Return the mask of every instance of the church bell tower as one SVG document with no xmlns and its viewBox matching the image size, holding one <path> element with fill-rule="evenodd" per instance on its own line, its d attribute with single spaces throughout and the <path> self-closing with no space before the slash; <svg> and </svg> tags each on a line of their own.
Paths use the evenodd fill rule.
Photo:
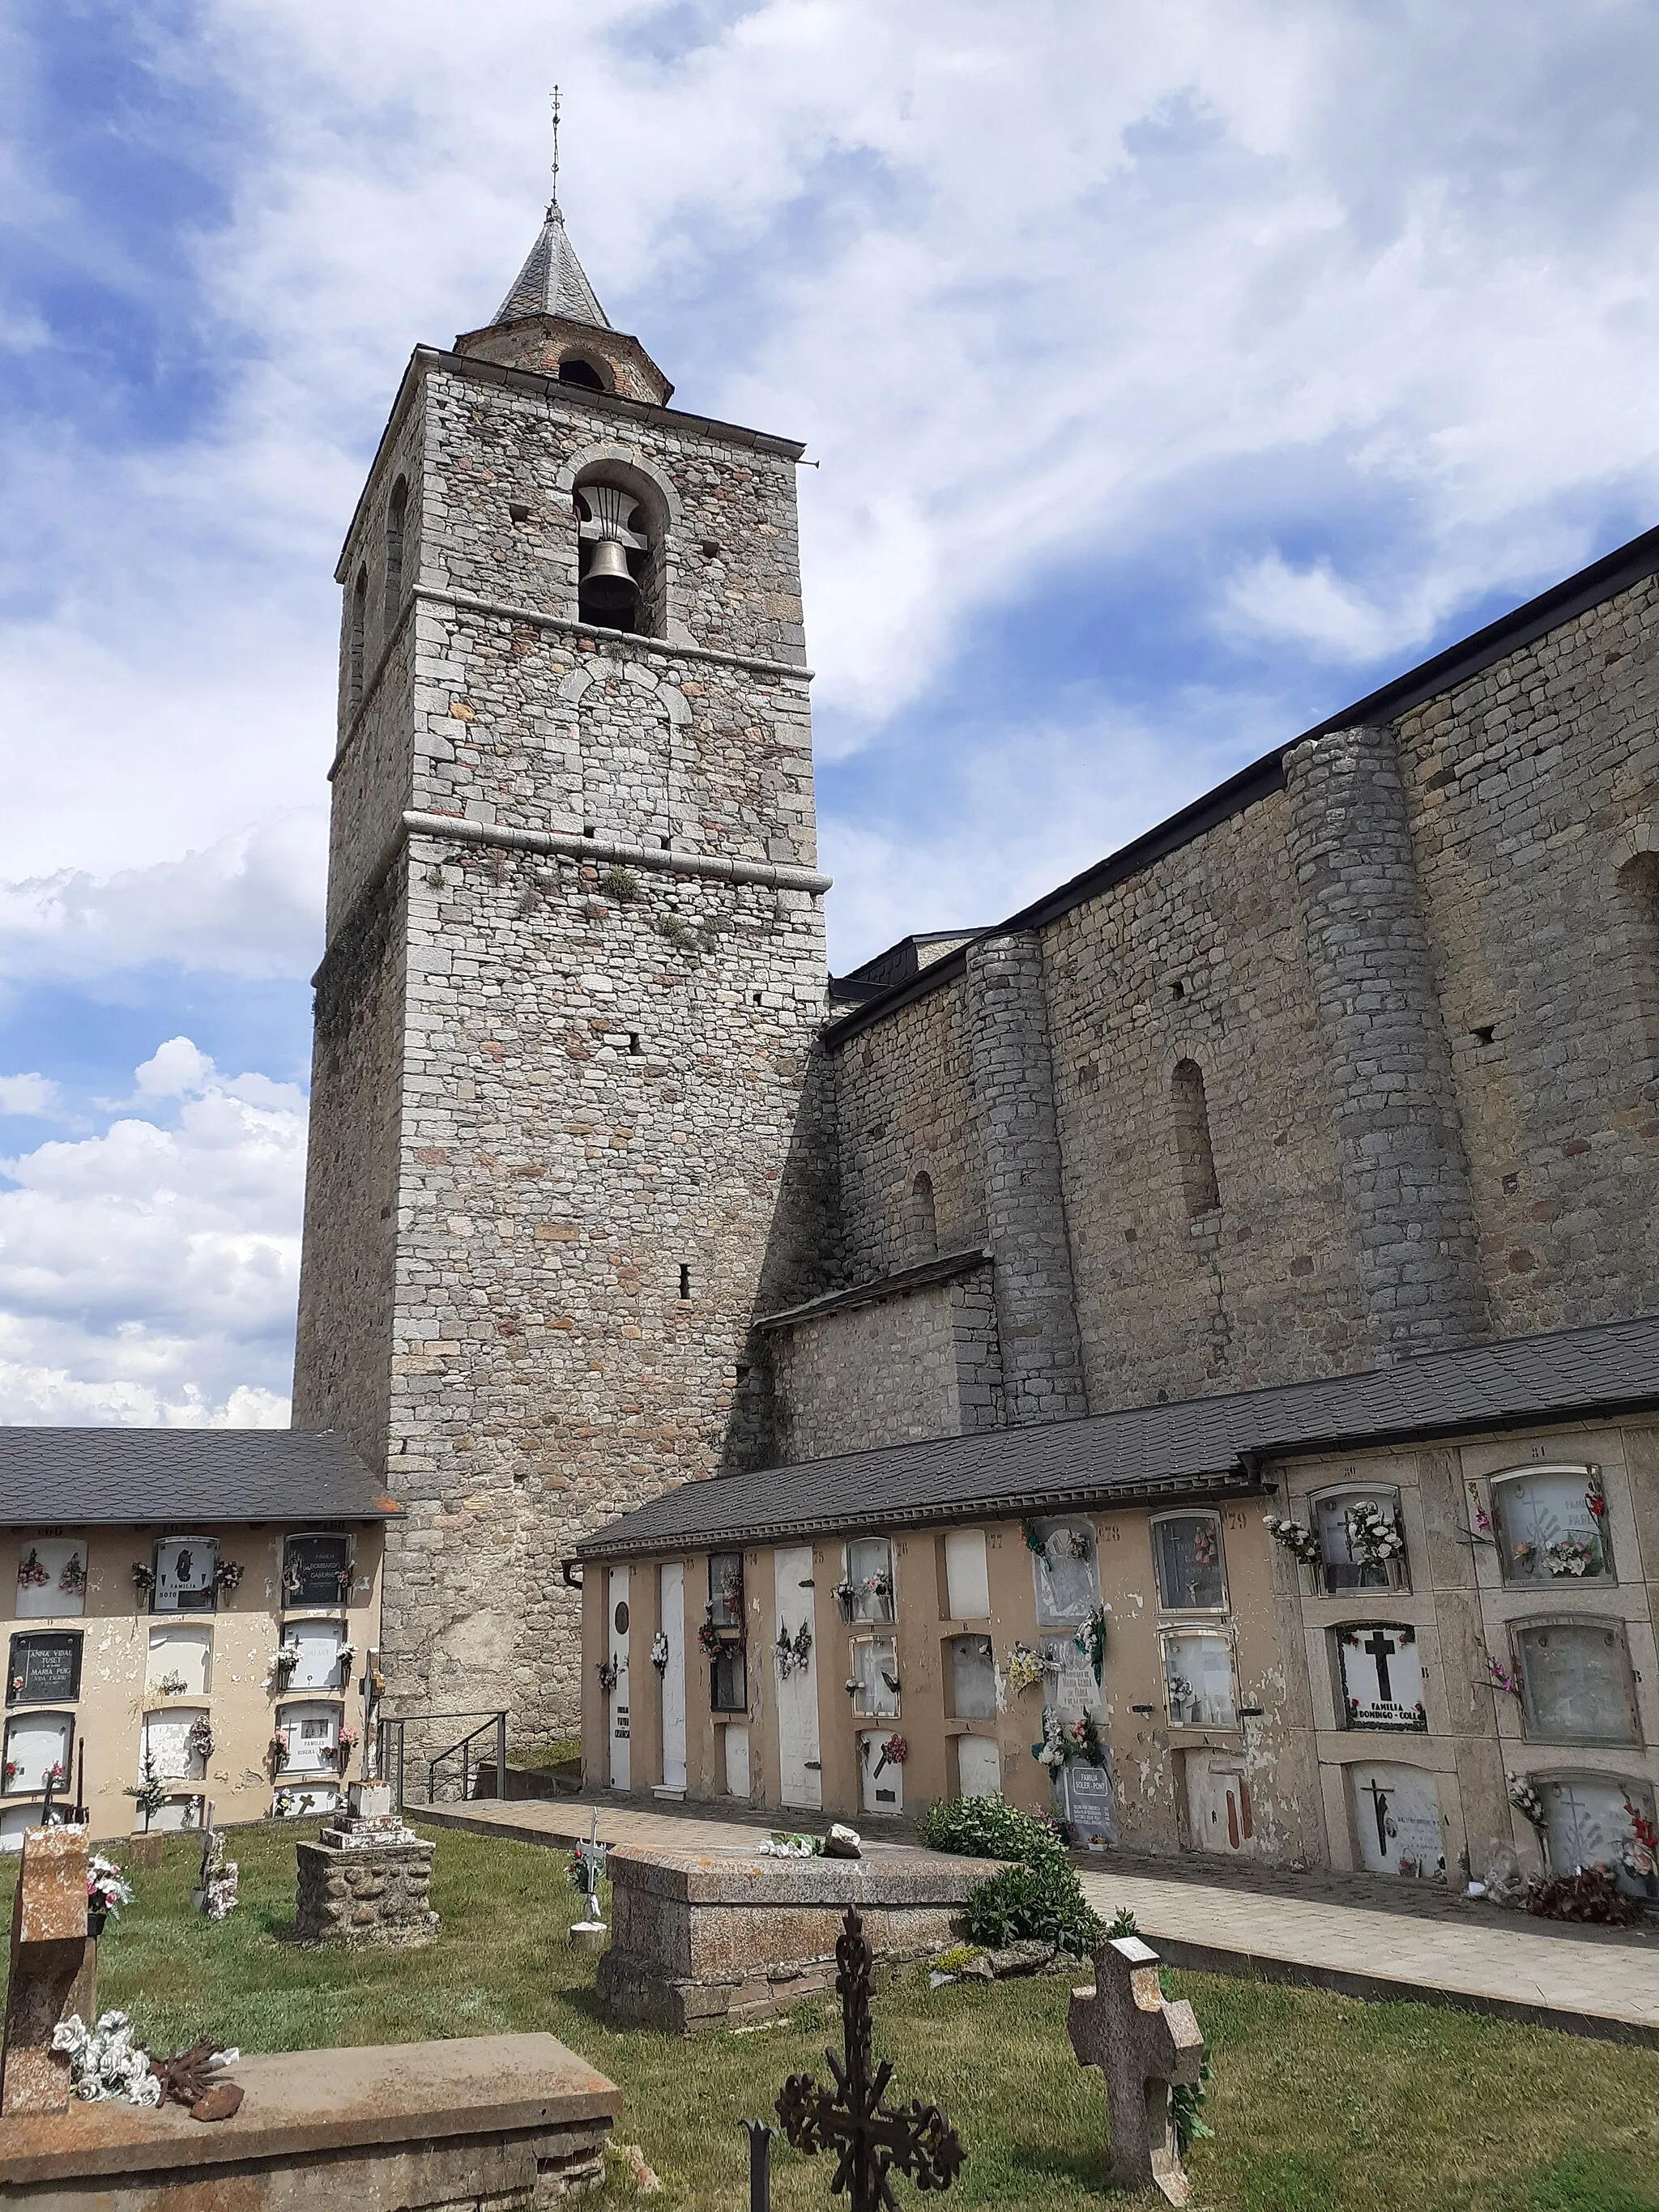
<svg viewBox="0 0 1659 2212">
<path fill-rule="evenodd" d="M 398 1709 L 510 1706 L 521 1734 L 571 1727 L 580 1709 L 579 1598 L 561 1570 L 578 1536 L 678 1481 L 752 1460 L 764 1447 L 764 1394 L 749 1351 L 752 1320 L 808 1290 L 819 1139 L 807 1073 L 826 984 L 797 544 L 794 442 L 671 408 L 672 386 L 638 341 L 611 328 L 571 247 L 557 199 L 494 321 L 410 361 L 346 540 L 325 956 L 317 975 L 311 1133 L 294 1420 L 343 1430 L 404 1506 L 386 1566 L 384 1671 Z"/>
</svg>

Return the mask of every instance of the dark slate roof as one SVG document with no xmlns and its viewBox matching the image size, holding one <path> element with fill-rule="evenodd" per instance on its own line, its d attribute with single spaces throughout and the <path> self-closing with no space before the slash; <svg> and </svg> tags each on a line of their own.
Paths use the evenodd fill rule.
<svg viewBox="0 0 1659 2212">
<path fill-rule="evenodd" d="M 1000 935 L 1036 930 L 1109 890 L 1284 787 L 1285 755 L 1298 744 L 1348 727 L 1392 721 L 1425 702 L 1467 682 L 1500 659 L 1659 571 L 1659 526 L 1649 530 L 1475 632 L 1294 737 L 1140 836 L 981 935 Z M 834 1049 L 898 1009 L 964 974 L 966 949 L 953 951 L 909 974 L 884 976 L 873 996 L 855 985 L 846 994 L 860 1002 L 824 1030 L 823 1040 Z"/>
<path fill-rule="evenodd" d="M 1649 1317 L 1411 1358 L 1386 1369 L 1234 1395 L 1155 1405 L 1067 1421 L 908 1443 L 684 1485 L 583 1540 L 580 1555 L 605 1557 L 947 1521 L 1003 1519 L 1052 1510 L 1152 1502 L 1255 1488 L 1261 1459 L 1539 1424 L 1659 1406 L 1659 1317 Z"/>
<path fill-rule="evenodd" d="M 543 226 L 521 270 L 493 320 L 497 326 L 534 314 L 547 314 L 605 329 L 611 327 L 569 240 L 557 202 L 549 204 Z"/>
<path fill-rule="evenodd" d="M 0 1525 L 36 1525 L 43 1522 L 89 1523 L 365 1520 L 389 1516 L 401 1510 L 338 1432 L 264 1429 L 0 1426 Z"/>
</svg>

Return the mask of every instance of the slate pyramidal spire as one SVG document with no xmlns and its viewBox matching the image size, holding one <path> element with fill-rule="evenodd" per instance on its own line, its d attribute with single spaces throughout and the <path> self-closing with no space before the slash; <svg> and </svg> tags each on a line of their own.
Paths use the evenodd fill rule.
<svg viewBox="0 0 1659 2212">
<path fill-rule="evenodd" d="M 665 406 L 674 387 L 635 338 L 614 329 L 598 299 L 568 238 L 556 187 L 538 236 L 516 279 L 489 325 L 457 337 L 456 352 L 550 375 L 571 388 Z"/>
<path fill-rule="evenodd" d="M 531 315 L 547 314 L 607 331 L 611 327 L 570 242 L 556 196 L 550 201 L 540 232 L 518 276 L 491 322 L 496 328 Z"/>
</svg>

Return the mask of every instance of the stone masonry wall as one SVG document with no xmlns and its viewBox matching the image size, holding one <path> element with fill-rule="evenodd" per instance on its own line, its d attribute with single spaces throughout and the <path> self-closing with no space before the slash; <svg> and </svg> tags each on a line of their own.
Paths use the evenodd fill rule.
<svg viewBox="0 0 1659 2212">
<path fill-rule="evenodd" d="M 1547 1330 L 1656 1308 L 1659 1272 L 1649 1226 L 1659 1201 L 1659 817 L 1653 662 L 1659 653 L 1659 586 L 1646 581 L 1568 621 L 1367 741 L 1370 759 L 1316 829 L 1307 771 L 1322 752 L 1325 775 L 1353 745 L 1328 739 L 1287 765 L 1291 781 L 1046 926 L 1041 933 L 1064 1201 L 1088 1399 L 1092 1410 L 1361 1368 L 1390 1355 L 1392 1297 L 1420 1296 L 1428 1200 L 1445 1217 L 1433 1231 L 1435 1297 L 1418 1309 L 1439 1340 Z M 984 1158 L 970 1113 L 963 981 L 954 977 L 836 1047 L 845 1270 L 856 1281 L 898 1262 L 912 1175 L 971 1194 L 962 1212 L 983 1235 Z M 1177 1153 L 1173 1072 L 1185 1060 L 1200 1068 L 1220 1204 L 1189 1212 Z M 1414 1097 L 1400 1126 L 1407 1144 L 1440 1148 L 1426 1182 L 1389 1159 L 1381 1021 L 1413 1030 Z M 1388 881 L 1368 881 L 1385 843 Z"/>
<path fill-rule="evenodd" d="M 1638 864 L 1655 841 L 1659 758 L 1655 727 L 1659 582 L 1650 579 L 1577 617 L 1401 720 L 1398 740 L 1428 931 L 1471 1168 L 1481 1267 L 1492 1333 L 1504 1337 L 1652 1310 L 1659 1304 L 1659 1256 L 1650 1227 L 1659 1204 L 1659 1091 L 1653 1035 L 1643 1022 L 1659 970 L 1653 885 Z"/>
<path fill-rule="evenodd" d="M 1002 1381 L 989 1266 L 974 1273 L 795 1323 L 771 1335 L 776 1406 L 775 1449 L 779 1460 L 787 1462 L 1000 1425 L 1004 1416 Z"/>
<path fill-rule="evenodd" d="M 815 881 L 809 716 L 801 663 L 792 468 L 782 454 L 670 416 L 623 421 L 580 391 L 428 362 L 393 443 L 423 453 L 418 532 L 405 541 L 404 573 L 419 601 L 392 641 L 407 667 L 381 679 L 385 703 L 349 731 L 336 771 L 336 917 L 319 1004 L 319 1158 L 307 1249 L 295 1419 L 343 1425 L 404 1504 L 388 1565 L 384 1632 L 391 1692 L 404 1710 L 509 1703 L 524 1729 L 567 1726 L 579 1711 L 576 1598 L 558 1571 L 576 1536 L 678 1481 L 757 1450 L 751 1319 L 822 1288 L 821 1249 L 833 1239 L 805 1172 L 780 1206 L 786 1170 L 819 1146 L 823 1098 L 803 1104 L 824 990 L 822 902 Z M 670 642 L 585 631 L 559 615 L 576 577 L 568 479 L 608 452 L 658 486 L 676 568 L 728 567 L 727 582 L 670 599 Z M 386 830 L 404 807 L 499 830 L 609 837 L 641 848 L 635 866 L 468 843 L 417 828 L 382 891 L 365 900 Z M 389 1231 L 342 1267 L 329 1212 L 365 1203 L 349 1186 L 350 1148 L 381 1127 L 387 1098 L 397 1099 L 395 1197 Z M 403 979 L 392 1023 L 377 1022 L 361 939 L 380 898 Z M 685 872 L 676 854 L 747 864 L 760 882 Z M 759 659 L 702 658 L 688 633 L 707 617 L 717 647 Z M 367 532 L 383 507 L 378 473 L 359 518 Z"/>
</svg>

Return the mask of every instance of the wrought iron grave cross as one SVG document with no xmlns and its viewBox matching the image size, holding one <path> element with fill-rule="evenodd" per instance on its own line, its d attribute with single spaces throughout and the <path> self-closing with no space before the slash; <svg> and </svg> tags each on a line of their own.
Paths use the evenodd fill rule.
<svg viewBox="0 0 1659 2212">
<path fill-rule="evenodd" d="M 959 2173 L 965 2156 L 959 2138 L 937 2107 L 917 2100 L 895 2111 L 883 2102 L 894 2069 L 889 2060 L 872 2067 L 870 2002 L 874 1957 L 857 1908 L 848 1908 L 836 1947 L 836 1989 L 842 2005 L 844 2058 L 824 2053 L 836 2085 L 833 2094 L 809 2075 L 790 2075 L 775 2106 L 789 2143 L 809 2155 L 825 2148 L 836 2149 L 839 2161 L 830 2183 L 831 2194 L 848 2194 L 853 2212 L 898 2212 L 888 2177 L 895 2169 L 913 2179 L 922 2192 L 945 2191 Z"/>
<path fill-rule="evenodd" d="M 599 1842 L 597 1834 L 597 1808 L 592 1811 L 589 1838 L 577 1844 L 574 1855 L 584 1875 L 586 1890 L 586 1915 L 589 1923 L 599 1924 L 600 1915 L 597 1892 L 605 1874 L 609 1846 Z"/>
</svg>

